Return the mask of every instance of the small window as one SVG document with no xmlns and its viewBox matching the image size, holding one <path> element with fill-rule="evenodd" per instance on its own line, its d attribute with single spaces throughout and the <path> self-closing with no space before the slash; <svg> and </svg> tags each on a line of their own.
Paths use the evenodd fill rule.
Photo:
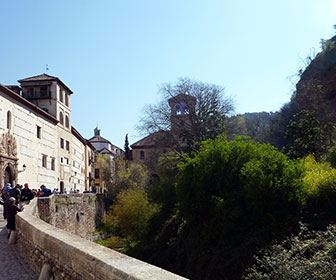
<svg viewBox="0 0 336 280">
<path fill-rule="evenodd" d="M 42 167 L 45 167 L 46 169 L 47 165 L 47 156 L 46 155 L 42 155 Z"/>
<path fill-rule="evenodd" d="M 55 170 L 55 158 L 51 158 L 51 170 Z"/>
<path fill-rule="evenodd" d="M 60 146 L 63 150 L 64 148 L 64 139 L 62 138 L 60 138 Z"/>
<path fill-rule="evenodd" d="M 60 102 L 64 103 L 63 102 L 63 92 L 60 88 L 59 94 L 59 98 Z"/>
<path fill-rule="evenodd" d="M 59 121 L 62 126 L 64 123 L 63 113 L 61 112 L 60 111 L 59 117 Z"/>
<path fill-rule="evenodd" d="M 99 170 L 100 169 L 95 169 L 95 178 L 99 179 L 98 178 L 100 177 Z"/>
<path fill-rule="evenodd" d="M 63 162 L 63 158 L 62 156 L 60 160 L 61 162 L 62 164 Z"/>
<path fill-rule="evenodd" d="M 66 114 L 65 119 L 65 125 L 68 129 L 69 127 L 69 118 Z"/>
<path fill-rule="evenodd" d="M 65 163 L 68 164 L 69 164 L 69 159 L 67 158 L 63 158 L 65 159 Z"/>
<path fill-rule="evenodd" d="M 41 139 L 41 127 L 37 125 L 37 138 Z"/>
<path fill-rule="evenodd" d="M 69 98 L 68 94 L 65 93 L 65 105 L 68 106 L 69 106 Z"/>
<path fill-rule="evenodd" d="M 76 167 L 75 161 L 73 161 L 73 167 Z"/>
<path fill-rule="evenodd" d="M 145 159 L 145 152 L 144 151 L 140 151 L 140 159 L 143 160 Z"/>
<path fill-rule="evenodd" d="M 12 121 L 11 118 L 12 120 L 11 113 L 9 110 L 7 113 L 7 129 L 11 130 L 9 129 L 11 129 L 11 125 Z"/>
<path fill-rule="evenodd" d="M 69 141 L 66 141 L 66 150 L 69 151 L 70 151 L 70 145 Z"/>
</svg>

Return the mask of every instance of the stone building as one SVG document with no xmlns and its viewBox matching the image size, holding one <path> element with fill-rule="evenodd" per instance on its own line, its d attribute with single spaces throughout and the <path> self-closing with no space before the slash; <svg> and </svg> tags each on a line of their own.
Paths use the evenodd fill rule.
<svg viewBox="0 0 336 280">
<path fill-rule="evenodd" d="M 155 173 L 155 167 L 157 166 L 159 158 L 164 154 L 171 152 L 175 149 L 177 149 L 185 144 L 183 135 L 189 132 L 193 124 L 195 114 L 196 98 L 186 94 L 180 94 L 169 99 L 168 101 L 170 108 L 170 131 L 159 131 L 151 134 L 145 137 L 131 145 L 133 162 L 145 164 L 151 171 Z"/>
<path fill-rule="evenodd" d="M 1 189 L 6 183 L 29 183 L 31 188 L 39 188 L 42 183 L 49 188 L 57 188 L 61 191 L 68 191 L 75 190 L 82 191 L 91 189 L 93 169 L 94 148 L 71 124 L 71 97 L 73 93 L 59 78 L 44 74 L 25 79 L 19 80 L 20 86 L 0 86 L 0 185 Z"/>
<path fill-rule="evenodd" d="M 94 130 L 94 136 L 88 140 L 92 145 L 95 149 L 95 156 L 99 155 L 97 154 L 107 155 L 111 163 L 111 171 L 114 177 L 115 173 L 115 168 L 114 159 L 119 156 L 123 155 L 123 150 L 120 148 L 112 144 L 111 142 L 100 135 L 100 128 L 99 130 L 97 126 Z M 105 187 L 102 178 L 102 172 L 101 167 L 98 162 L 95 162 L 94 171 L 94 182 L 95 190 L 98 192 L 103 192 L 108 191 Z"/>
</svg>

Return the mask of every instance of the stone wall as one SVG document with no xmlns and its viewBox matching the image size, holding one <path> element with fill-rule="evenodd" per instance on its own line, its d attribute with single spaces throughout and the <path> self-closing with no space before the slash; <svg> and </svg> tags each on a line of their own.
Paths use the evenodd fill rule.
<svg viewBox="0 0 336 280">
<path fill-rule="evenodd" d="M 90 279 L 133 280 L 180 280 L 185 278 L 179 276 L 159 268 L 127 256 L 65 231 L 55 227 L 45 222 L 38 217 L 37 208 L 37 199 L 33 199 L 29 205 L 25 206 L 25 210 L 17 215 L 17 228 L 18 238 L 17 240 L 18 248 L 27 261 L 31 262 L 35 270 L 39 272 L 44 264 L 49 264 L 51 268 L 49 274 L 51 279 Z"/>
<path fill-rule="evenodd" d="M 91 240 L 94 238 L 94 232 L 97 227 L 102 224 L 105 211 L 104 208 L 104 194 L 92 194 L 88 193 L 86 194 L 53 195 L 52 196 L 38 199 L 37 202 L 39 217 L 46 222 L 56 227 L 84 238 Z"/>
</svg>

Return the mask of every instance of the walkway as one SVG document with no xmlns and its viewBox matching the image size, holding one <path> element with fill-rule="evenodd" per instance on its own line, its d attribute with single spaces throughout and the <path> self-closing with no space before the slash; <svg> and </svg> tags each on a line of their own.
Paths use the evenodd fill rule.
<svg viewBox="0 0 336 280">
<path fill-rule="evenodd" d="M 3 219 L 3 208 L 4 207 L 0 206 L 0 280 L 4 279 L 9 280 L 34 280 L 38 279 L 38 275 L 31 269 L 26 261 L 22 258 L 17 249 L 17 245 L 8 245 L 7 233 L 6 224 L 6 220 Z"/>
</svg>

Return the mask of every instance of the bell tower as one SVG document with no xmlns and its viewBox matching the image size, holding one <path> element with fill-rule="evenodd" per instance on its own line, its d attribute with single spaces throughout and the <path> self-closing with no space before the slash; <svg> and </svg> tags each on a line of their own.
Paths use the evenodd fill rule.
<svg viewBox="0 0 336 280">
<path fill-rule="evenodd" d="M 171 125 L 171 129 L 172 133 L 178 135 L 182 133 L 186 132 L 191 129 L 192 126 L 195 119 L 195 114 L 196 98 L 192 96 L 185 94 L 180 94 L 174 97 L 173 97 L 168 100 L 171 111 L 171 117 L 170 115 Z"/>
</svg>

